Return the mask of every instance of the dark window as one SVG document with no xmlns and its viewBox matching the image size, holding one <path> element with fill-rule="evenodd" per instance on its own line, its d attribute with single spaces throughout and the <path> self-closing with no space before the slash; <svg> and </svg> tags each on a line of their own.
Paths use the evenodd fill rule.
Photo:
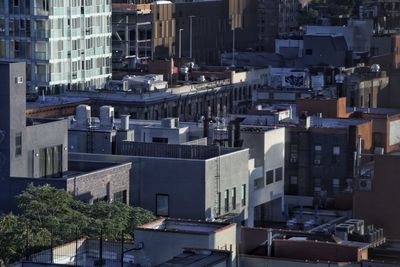
<svg viewBox="0 0 400 267">
<path fill-rule="evenodd" d="M 237 205 L 236 204 L 236 188 L 233 188 L 232 191 L 232 209 L 235 210 Z"/>
<path fill-rule="evenodd" d="M 322 157 L 322 146 L 320 145 L 315 145 L 314 148 L 314 165 L 321 165 Z"/>
<path fill-rule="evenodd" d="M 216 210 L 215 212 L 217 216 L 221 214 L 221 194 L 219 191 L 216 195 Z"/>
<path fill-rule="evenodd" d="M 291 144 L 290 147 L 290 163 L 297 163 L 298 157 L 298 145 L 296 144 Z"/>
<path fill-rule="evenodd" d="M 245 206 L 246 204 L 246 193 L 247 195 L 246 188 L 246 184 L 243 184 L 242 187 L 242 191 L 241 198 L 242 196 L 241 202 L 242 206 Z"/>
<path fill-rule="evenodd" d="M 169 215 L 169 195 L 163 194 L 156 194 L 156 216 L 164 216 L 168 217 Z"/>
<path fill-rule="evenodd" d="M 305 52 L 306 55 L 312 55 L 313 53 L 312 49 L 306 49 Z"/>
<path fill-rule="evenodd" d="M 163 143 L 167 144 L 168 142 L 168 138 L 154 137 L 152 139 L 153 144 L 154 143 Z"/>
<path fill-rule="evenodd" d="M 50 147 L 44 148 L 39 150 L 38 156 L 39 158 L 39 177 L 44 177 L 48 178 L 55 177 L 59 177 L 62 173 L 62 146 L 60 145 L 61 146 Z"/>
<path fill-rule="evenodd" d="M 274 181 L 274 171 L 272 170 L 270 170 L 266 172 L 266 182 L 267 186 L 268 184 L 272 184 Z"/>
<path fill-rule="evenodd" d="M 127 204 L 127 190 L 125 190 L 118 192 L 114 193 L 114 202 L 120 202 L 126 204 Z"/>
<path fill-rule="evenodd" d="M 283 178 L 283 169 L 281 166 L 279 169 L 278 167 L 275 171 L 275 181 L 278 182 L 276 181 L 281 181 Z"/>
<path fill-rule="evenodd" d="M 225 190 L 224 200 L 225 206 L 225 212 L 229 212 L 229 190 Z"/>
<path fill-rule="evenodd" d="M 15 135 L 15 156 L 20 156 L 22 153 L 22 133 L 20 132 Z"/>
</svg>

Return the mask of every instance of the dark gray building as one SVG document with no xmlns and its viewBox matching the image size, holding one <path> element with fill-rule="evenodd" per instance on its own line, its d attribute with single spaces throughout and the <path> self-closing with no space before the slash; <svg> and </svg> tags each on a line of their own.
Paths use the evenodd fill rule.
<svg viewBox="0 0 400 267">
<path fill-rule="evenodd" d="M 348 60 L 351 55 L 344 36 L 334 35 L 304 35 L 304 66 L 323 66 L 344 67 L 348 65 L 349 60 Z"/>
<path fill-rule="evenodd" d="M 121 165 L 101 163 L 90 166 L 68 161 L 68 128 L 66 120 L 35 120 L 26 118 L 26 84 L 25 63 L 15 63 L 1 62 L 0 67 L 0 77 L 2 84 L 0 92 L 1 100 L 0 111 L 3 116 L 0 123 L 0 211 L 8 211 L 15 208 L 14 197 L 22 192 L 31 183 L 38 185 L 49 184 L 67 190 L 75 197 L 90 203 L 96 200 L 106 199 L 112 201 L 116 193 L 121 192 L 115 196 L 127 199 L 129 195 L 129 178 L 130 164 Z"/>
<path fill-rule="evenodd" d="M 285 193 L 289 195 L 312 196 L 321 196 L 333 197 L 339 193 L 351 188 L 355 170 L 359 166 L 360 162 L 356 162 L 355 152 L 370 153 L 372 144 L 371 140 L 372 132 L 372 125 L 371 121 L 360 119 L 337 119 L 310 117 L 306 119 L 300 119 L 299 125 L 287 125 L 286 132 L 285 185 Z"/>
<path fill-rule="evenodd" d="M 99 160 L 118 163 L 125 162 L 131 162 L 135 166 L 132 171 L 131 184 L 132 191 L 130 201 L 132 205 L 141 207 L 154 211 L 156 215 L 161 216 L 180 218 L 201 219 L 235 218 L 236 223 L 247 221 L 249 201 L 248 191 L 249 185 L 249 149 L 222 148 L 215 146 L 178 145 L 131 142 L 125 142 L 121 155 L 70 154 L 74 160 L 91 161 Z"/>
</svg>

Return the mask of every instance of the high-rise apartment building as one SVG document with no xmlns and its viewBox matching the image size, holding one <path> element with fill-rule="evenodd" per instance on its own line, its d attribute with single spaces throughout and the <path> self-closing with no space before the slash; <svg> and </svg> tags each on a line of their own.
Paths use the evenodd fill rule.
<svg viewBox="0 0 400 267">
<path fill-rule="evenodd" d="M 81 90 L 89 88 L 101 88 L 105 81 L 111 77 L 111 0 L 73 0 L 69 1 L 55 0 L 0 0 L 0 60 L 27 61 L 27 74 L 29 90 L 51 94 L 56 94 L 68 90 Z"/>
</svg>

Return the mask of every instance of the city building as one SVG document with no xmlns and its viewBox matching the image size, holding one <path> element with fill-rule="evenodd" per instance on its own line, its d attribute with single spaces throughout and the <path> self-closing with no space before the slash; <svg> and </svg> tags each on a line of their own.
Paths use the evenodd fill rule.
<svg viewBox="0 0 400 267">
<path fill-rule="evenodd" d="M 237 236 L 236 224 L 184 220 L 174 219 L 164 219 L 164 218 L 141 226 L 135 229 L 135 242 L 142 243 L 143 247 L 142 252 L 147 255 L 151 266 L 158 266 L 159 263 L 162 266 L 169 266 L 161 264 L 174 256 L 180 254 L 183 248 L 214 249 L 229 251 L 231 254 L 229 259 L 231 266 L 236 266 L 237 258 L 236 250 L 237 244 Z"/>
<path fill-rule="evenodd" d="M 356 161 L 355 152 L 360 151 L 363 153 L 371 153 L 372 145 L 372 122 L 368 120 L 355 118 L 347 119 L 312 117 L 307 117 L 303 115 L 299 117 L 299 124 L 285 124 L 286 128 L 286 147 L 285 192 L 289 195 L 296 195 L 309 196 L 320 195 L 329 197 L 333 197 L 340 192 L 351 189 L 352 180 L 360 163 Z"/>
<path fill-rule="evenodd" d="M 13 2 L 2 0 L 0 4 L 0 60 L 27 61 L 27 76 L 29 92 L 35 92 L 49 94 L 58 94 L 70 90 L 81 90 L 89 88 L 102 88 L 107 80 L 111 78 L 111 2 L 87 1 L 83 2 L 77 1 L 17 1 Z"/>
<path fill-rule="evenodd" d="M 128 69 L 137 68 L 140 63 L 159 58 L 170 58 L 176 54 L 175 47 L 175 8 L 174 4 L 168 1 L 155 1 L 149 4 L 119 3 L 113 3 L 112 8 L 112 27 L 113 35 L 112 39 L 113 61 L 113 70 Z"/>
<path fill-rule="evenodd" d="M 65 117 L 74 115 L 76 109 L 79 105 L 88 104 L 90 103 L 90 99 L 74 98 L 70 98 L 58 96 L 43 96 L 31 100 L 26 102 L 26 113 L 27 117 L 32 118 L 40 119 Z"/>
<path fill-rule="evenodd" d="M 257 50 L 273 52 L 275 48 L 275 40 L 281 35 L 287 34 L 297 29 L 299 25 L 297 20 L 299 8 L 307 1 L 301 1 L 297 0 L 293 1 L 282 1 L 272 0 L 274 1 L 257 0 L 257 14 L 256 12 L 258 37 L 257 44 Z"/>
<path fill-rule="evenodd" d="M 266 69 L 244 70 L 225 70 L 211 68 L 211 71 L 195 71 L 190 74 L 190 79 L 186 81 L 169 85 L 167 89 L 141 90 L 136 90 L 135 87 L 128 87 L 133 89 L 124 90 L 122 85 L 113 90 L 81 91 L 72 91 L 65 93 L 66 96 L 76 98 L 91 98 L 92 111 L 94 116 L 98 115 L 100 107 L 105 106 L 113 106 L 115 110 L 115 117 L 125 114 L 130 115 L 134 119 L 156 120 L 169 117 L 178 117 L 182 121 L 197 121 L 203 116 L 216 116 L 231 113 L 245 113 L 252 108 L 252 92 L 266 83 Z"/>
<path fill-rule="evenodd" d="M 239 251 L 239 258 L 240 266 L 287 266 L 292 267 L 303 266 L 301 267 L 312 266 L 324 267 L 335 266 L 362 267 L 369 266 L 374 267 L 395 266 L 399 263 L 396 256 L 396 244 L 386 244 L 382 229 L 374 229 L 369 226 L 364 226 L 364 221 L 360 220 L 349 220 L 336 224 L 329 233 L 318 233 L 307 231 L 295 231 L 287 230 L 243 227 L 241 233 L 241 239 Z"/>
<path fill-rule="evenodd" d="M 368 224 L 372 224 L 377 227 L 381 227 L 385 229 L 385 234 L 388 239 L 397 240 L 399 239 L 400 235 L 398 227 L 400 220 L 397 212 L 396 212 L 399 195 L 397 190 L 399 181 L 397 173 L 399 172 L 400 155 L 397 151 L 389 154 L 374 156 L 374 164 L 364 171 L 370 174 L 369 176 L 365 175 L 360 175 L 356 181 L 355 179 L 355 189 L 353 203 L 353 213 L 354 215 L 364 219 Z"/>
<path fill-rule="evenodd" d="M 130 181 L 132 191 L 130 193 L 130 204 L 144 208 L 154 212 L 158 216 L 203 220 L 217 219 L 222 221 L 231 220 L 235 222 L 246 224 L 248 220 L 249 198 L 249 150 L 245 149 L 198 145 L 180 145 L 153 143 L 145 143 L 127 141 L 123 143 L 122 150 L 119 155 L 81 154 L 70 153 L 70 159 L 86 162 L 96 161 L 115 163 L 124 163 L 131 162 L 133 166 Z"/>
<path fill-rule="evenodd" d="M 1 138 L 0 155 L 2 159 L 0 169 L 2 176 L 0 184 L 0 210 L 6 212 L 16 209 L 15 196 L 24 191 L 29 184 L 40 185 L 49 184 L 57 188 L 64 189 L 70 193 L 77 199 L 90 203 L 99 200 L 113 201 L 119 191 L 126 198 L 117 200 L 126 202 L 129 197 L 129 175 L 131 167 L 131 163 L 115 164 L 104 162 L 98 162 L 94 164 L 69 160 L 68 155 L 68 124 L 66 119 L 32 119 L 26 117 L 26 63 L 0 63 L 0 77 L 3 82 L 1 93 L 2 99 L 1 112 L 5 115 L 0 123 L 0 134 Z"/>
</svg>

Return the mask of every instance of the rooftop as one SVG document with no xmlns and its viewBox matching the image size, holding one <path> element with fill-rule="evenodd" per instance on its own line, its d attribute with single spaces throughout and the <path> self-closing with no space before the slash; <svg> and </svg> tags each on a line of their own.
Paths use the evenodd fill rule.
<svg viewBox="0 0 400 267">
<path fill-rule="evenodd" d="M 226 262 L 229 258 L 231 252 L 227 251 L 219 250 L 197 249 L 184 249 L 183 253 L 164 263 L 157 266 L 162 267 L 171 267 L 176 266 L 174 267 L 181 266 L 179 267 L 187 266 L 191 266 L 195 267 L 200 266 L 213 266 L 217 264 L 222 262 Z"/>
<path fill-rule="evenodd" d="M 347 107 L 347 112 L 361 112 L 370 114 L 383 115 L 393 115 L 400 114 L 400 110 L 396 109 L 384 108 L 358 108 L 360 107 L 355 108 L 351 107 Z"/>
<path fill-rule="evenodd" d="M 141 226 L 136 229 L 139 230 L 148 230 L 162 232 L 174 232 L 194 234 L 205 234 L 207 235 L 215 233 L 222 230 L 226 228 L 235 227 L 235 225 L 230 223 L 221 223 L 200 221 L 186 220 L 166 218 L 163 218 Z"/>
<path fill-rule="evenodd" d="M 189 145 L 164 144 L 156 143 L 145 143 L 139 142 L 125 141 L 122 148 L 121 155 L 134 156 L 138 157 L 161 158 L 171 158 L 189 160 L 207 160 L 219 157 L 240 151 L 245 149 L 234 148 L 230 148 L 215 146 Z"/>
<path fill-rule="evenodd" d="M 41 97 L 37 100 L 33 102 L 27 102 L 26 105 L 26 109 L 34 109 L 46 107 L 63 105 L 74 104 L 78 104 L 84 102 L 86 102 L 90 100 L 89 98 L 73 97 L 64 97 L 48 96 L 44 96 L 46 97 Z"/>
</svg>

